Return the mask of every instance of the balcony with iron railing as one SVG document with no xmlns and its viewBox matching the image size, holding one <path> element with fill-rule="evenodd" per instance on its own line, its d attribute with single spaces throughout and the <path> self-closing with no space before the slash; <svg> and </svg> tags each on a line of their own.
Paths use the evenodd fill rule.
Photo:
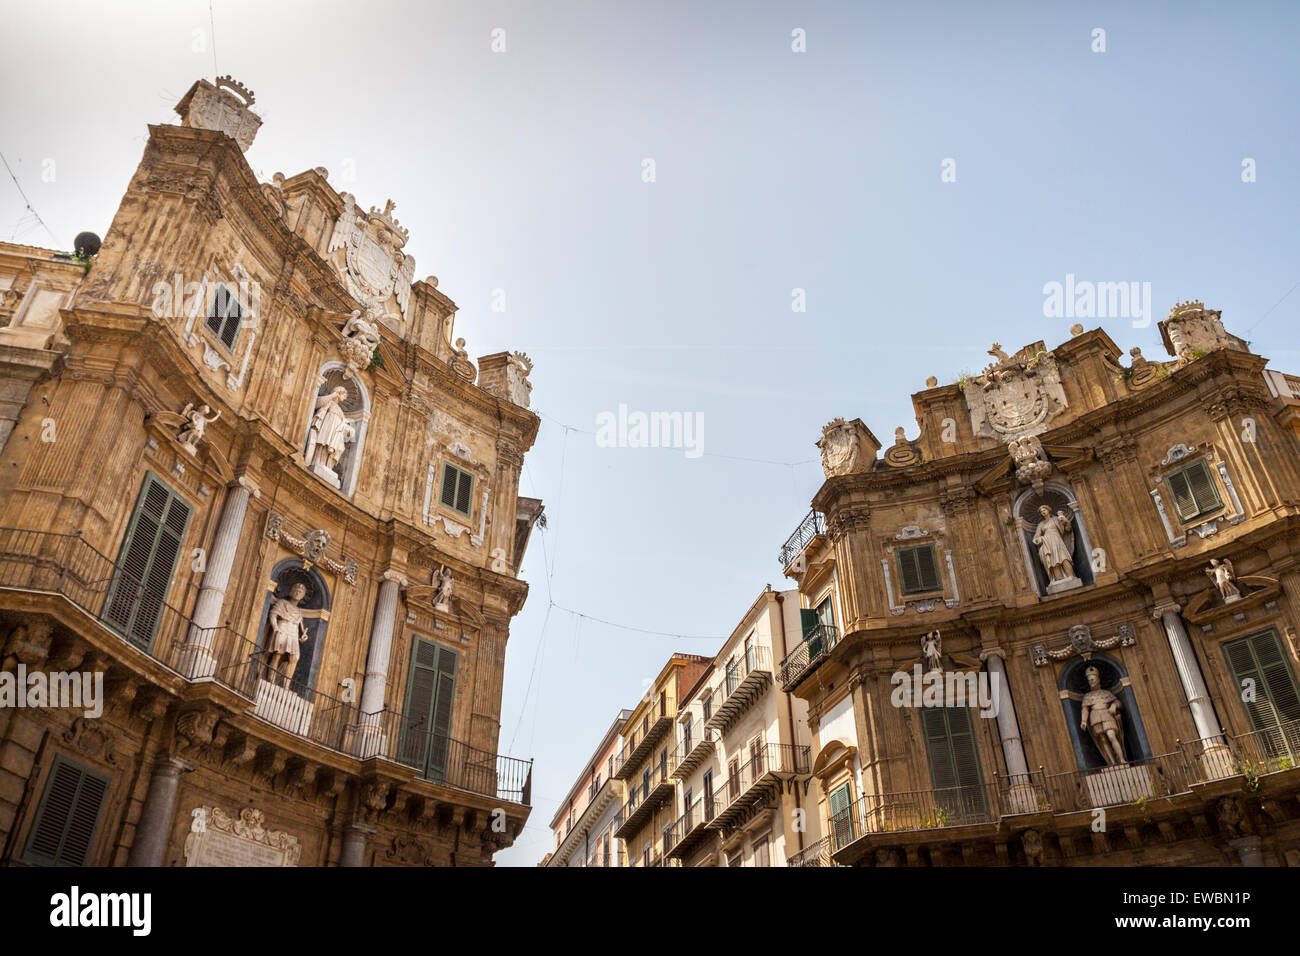
<svg viewBox="0 0 1300 956">
<path fill-rule="evenodd" d="M 631 720 L 622 733 L 627 741 L 616 759 L 614 776 L 618 779 L 632 779 L 641 769 L 641 764 L 672 726 L 676 713 L 676 701 L 672 694 L 665 692 L 652 702 L 645 713 L 634 724 Z"/>
<path fill-rule="evenodd" d="M 832 624 L 819 624 L 809 628 L 805 631 L 799 644 L 780 664 L 778 672 L 778 679 L 785 693 L 791 692 L 826 660 L 839 641 L 839 633 Z"/>
<path fill-rule="evenodd" d="M 724 829 L 733 823 L 747 811 L 764 800 L 771 791 L 778 789 L 783 782 L 799 776 L 807 776 L 810 771 L 810 750 L 809 746 L 768 743 L 754 748 L 734 773 L 730 773 L 714 790 L 715 817 L 708 825 L 716 829 Z"/>
<path fill-rule="evenodd" d="M 811 510 L 804 518 L 780 550 L 779 559 L 782 568 L 787 569 L 793 564 L 795 560 L 817 537 L 825 533 L 825 522 L 823 514 L 815 510 Z"/>
<path fill-rule="evenodd" d="M 833 867 L 837 865 L 832 858 L 831 839 L 828 835 L 790 856 L 787 861 L 787 867 L 803 868 L 808 867 Z"/>
<path fill-rule="evenodd" d="M 769 647 L 755 643 L 725 665 L 722 683 L 711 693 L 711 715 L 705 723 L 706 728 L 723 732 L 743 714 L 761 696 L 772 680 L 771 653 Z"/>
<path fill-rule="evenodd" d="M 682 740 L 674 751 L 670 763 L 673 778 L 684 780 L 707 759 L 714 750 L 716 741 L 716 732 L 706 727 L 703 731 Z"/>
<path fill-rule="evenodd" d="M 674 859 L 681 859 L 699 844 L 702 838 L 711 831 L 706 828 L 714 817 L 715 801 L 701 797 L 695 800 L 672 825 L 664 841 L 664 856 Z"/>
<path fill-rule="evenodd" d="M 659 807 L 672 798 L 674 792 L 674 779 L 669 772 L 669 768 L 666 757 L 651 768 L 648 774 L 643 774 L 642 779 L 629 786 L 629 797 L 616 815 L 614 823 L 614 834 L 616 838 L 627 839 L 641 829 Z"/>
<path fill-rule="evenodd" d="M 267 668 L 266 652 L 229 627 L 200 627 L 138 578 L 76 535 L 0 527 L 0 592 L 51 595 L 82 617 L 86 628 L 97 628 L 109 639 L 120 641 L 124 660 L 137 654 L 141 667 L 161 666 L 162 672 L 192 683 L 214 683 L 236 693 L 244 702 L 245 714 L 325 749 L 358 759 L 383 758 L 412 768 L 422 780 L 514 803 L 529 804 L 532 762 L 484 751 L 428 728 L 424 718 L 410 718 L 395 710 L 370 713 Z"/>
</svg>

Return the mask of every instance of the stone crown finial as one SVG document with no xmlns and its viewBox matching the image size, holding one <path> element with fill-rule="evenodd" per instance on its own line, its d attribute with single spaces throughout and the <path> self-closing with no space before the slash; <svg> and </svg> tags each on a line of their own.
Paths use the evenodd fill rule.
<svg viewBox="0 0 1300 956">
<path fill-rule="evenodd" d="M 1199 300 L 1189 300 L 1176 303 L 1170 310 L 1169 317 L 1173 317 L 1187 313 L 1203 312 L 1205 308 L 1203 301 Z"/>
<path fill-rule="evenodd" d="M 216 88 L 228 90 L 241 98 L 246 106 L 251 107 L 255 101 L 254 92 L 238 81 L 234 80 L 230 74 L 217 77 Z"/>
</svg>

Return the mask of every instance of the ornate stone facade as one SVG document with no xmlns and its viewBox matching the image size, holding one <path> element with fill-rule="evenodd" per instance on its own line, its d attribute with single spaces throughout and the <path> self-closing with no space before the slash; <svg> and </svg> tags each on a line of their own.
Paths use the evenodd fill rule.
<svg viewBox="0 0 1300 956">
<path fill-rule="evenodd" d="M 79 810 L 94 837 L 70 863 L 172 865 L 241 853 L 312 865 L 485 865 L 520 832 L 530 812 L 531 764 L 497 755 L 503 671 L 510 622 L 528 594 L 517 568 L 542 503 L 517 497 L 519 473 L 540 421 L 527 407 L 527 360 L 511 357 L 501 390 L 476 386 L 453 336 L 456 307 L 431 278 L 417 282 L 391 202 L 366 214 L 318 168 L 259 184 L 243 154 L 260 125 L 251 91 L 225 76 L 215 85 L 199 80 L 178 105 L 179 124 L 151 126 L 144 153 L 97 256 L 84 264 L 35 247 L 0 244 L 0 302 L 9 320 L 0 334 L 0 658 L 3 668 L 102 672 L 107 710 L 91 723 L 78 710 L 0 710 L 0 861 L 36 862 L 45 793 L 71 773 L 103 783 L 96 806 Z"/>
<path fill-rule="evenodd" d="M 1039 341 L 1011 355 L 995 344 L 985 373 L 956 385 L 931 385 L 912 397 L 921 431 L 876 460 L 829 458 L 826 480 L 812 502 L 828 529 L 781 559 L 819 623 L 780 668 L 782 685 L 807 702 L 817 733 L 812 750 L 830 859 L 852 865 L 1282 864 L 1300 857 L 1300 659 L 1300 442 L 1296 419 L 1300 380 L 1272 370 L 1199 301 L 1178 304 L 1159 327 L 1170 358 L 1154 362 L 1133 348 L 1129 365 L 1105 331 L 1081 329 L 1051 350 Z M 923 675 L 916 648 L 923 648 L 925 677 L 971 679 L 988 706 L 911 706 L 894 695 L 901 683 Z M 960 702 L 941 687 L 938 704 Z"/>
</svg>

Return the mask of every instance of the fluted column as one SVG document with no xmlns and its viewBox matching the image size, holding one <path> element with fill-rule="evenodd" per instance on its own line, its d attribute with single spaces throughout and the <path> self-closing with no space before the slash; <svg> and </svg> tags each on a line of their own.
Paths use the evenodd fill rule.
<svg viewBox="0 0 1300 956">
<path fill-rule="evenodd" d="M 175 756 L 159 756 L 155 762 L 148 789 L 127 862 L 128 866 L 158 867 L 162 865 L 168 835 L 175 811 L 181 774 L 193 769 L 193 765 Z"/>
<path fill-rule="evenodd" d="M 392 642 L 394 634 L 400 589 L 408 584 L 401 574 L 390 570 L 385 572 L 377 597 L 370 639 L 365 673 L 360 700 L 360 731 L 357 738 L 357 755 L 363 759 L 385 751 L 379 714 L 384 708 Z"/>
<path fill-rule="evenodd" d="M 1202 747 L 1202 763 L 1205 770 L 1213 779 L 1230 774 L 1232 762 L 1197 659 L 1180 613 L 1181 607 L 1175 603 L 1169 602 L 1158 605 L 1154 612 L 1160 619 L 1165 632 Z"/>
<path fill-rule="evenodd" d="M 215 671 L 217 661 L 212 649 L 216 629 L 219 624 L 235 556 L 250 498 L 261 495 L 256 485 L 247 477 L 240 477 L 229 486 L 213 542 L 206 559 L 206 567 L 195 606 L 189 639 L 181 648 L 180 670 L 192 679 L 210 677 Z"/>
</svg>

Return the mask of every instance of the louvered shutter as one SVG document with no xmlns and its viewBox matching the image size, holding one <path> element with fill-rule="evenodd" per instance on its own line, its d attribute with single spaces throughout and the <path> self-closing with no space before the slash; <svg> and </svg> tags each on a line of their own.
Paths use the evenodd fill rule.
<svg viewBox="0 0 1300 956">
<path fill-rule="evenodd" d="M 1165 483 L 1169 490 L 1176 511 L 1180 520 L 1187 521 L 1196 516 L 1196 505 L 1194 496 L 1184 471 L 1180 471 L 1166 477 Z"/>
<path fill-rule="evenodd" d="M 1191 493 L 1195 501 L 1198 514 L 1202 514 L 1215 510 L 1221 506 L 1221 502 L 1207 463 L 1203 461 L 1194 464 L 1185 471 Z"/>
<path fill-rule="evenodd" d="M 82 866 L 86 864 L 110 782 L 108 778 L 56 755 L 40 802 L 23 857 L 26 862 L 49 866 Z"/>
<path fill-rule="evenodd" d="M 403 742 L 403 762 L 419 767 L 427 778 L 439 781 L 446 779 L 457 654 L 432 642 L 417 638 L 414 646 L 405 707 L 407 728 L 406 738 Z"/>
<path fill-rule="evenodd" d="M 1300 719 L 1300 700 L 1294 679 L 1274 632 L 1270 631 L 1225 643 L 1224 652 L 1234 679 L 1234 692 L 1246 711 L 1253 730 L 1258 732 L 1277 727 L 1281 723 Z M 1254 700 L 1244 700 L 1242 682 L 1248 679 L 1253 681 Z"/>
<path fill-rule="evenodd" d="M 462 471 L 459 475 L 459 480 L 456 495 L 455 509 L 469 516 L 472 506 L 472 495 L 473 475 Z"/>
<path fill-rule="evenodd" d="M 802 634 L 805 640 L 815 631 L 819 623 L 817 612 L 812 609 L 800 609 L 800 624 Z"/>
<path fill-rule="evenodd" d="M 111 593 L 105 603 L 104 619 L 119 630 L 133 643 L 147 650 L 152 642 L 175 570 L 191 512 L 190 507 L 151 474 L 146 481 L 114 571 Z"/>
<path fill-rule="evenodd" d="M 915 549 L 918 567 L 918 573 L 922 590 L 929 591 L 938 590 L 941 585 L 933 546 L 926 546 Z"/>
<path fill-rule="evenodd" d="M 935 802 L 937 808 L 947 812 L 948 822 L 985 816 L 985 804 L 976 743 L 968 709 L 959 707 L 921 708 L 922 722 L 931 772 L 932 786 L 937 792 Z"/>
<path fill-rule="evenodd" d="M 940 581 L 933 546 L 925 546 L 900 549 L 897 558 L 903 594 L 923 593 L 940 589 Z"/>
<path fill-rule="evenodd" d="M 854 839 L 851 814 L 847 812 L 849 808 L 849 786 L 847 783 L 831 792 L 829 800 L 830 823 L 835 851 L 841 849 Z"/>
<path fill-rule="evenodd" d="M 448 507 L 455 507 L 456 500 L 457 470 L 449 464 L 445 463 L 440 498 L 441 504 Z"/>
</svg>

